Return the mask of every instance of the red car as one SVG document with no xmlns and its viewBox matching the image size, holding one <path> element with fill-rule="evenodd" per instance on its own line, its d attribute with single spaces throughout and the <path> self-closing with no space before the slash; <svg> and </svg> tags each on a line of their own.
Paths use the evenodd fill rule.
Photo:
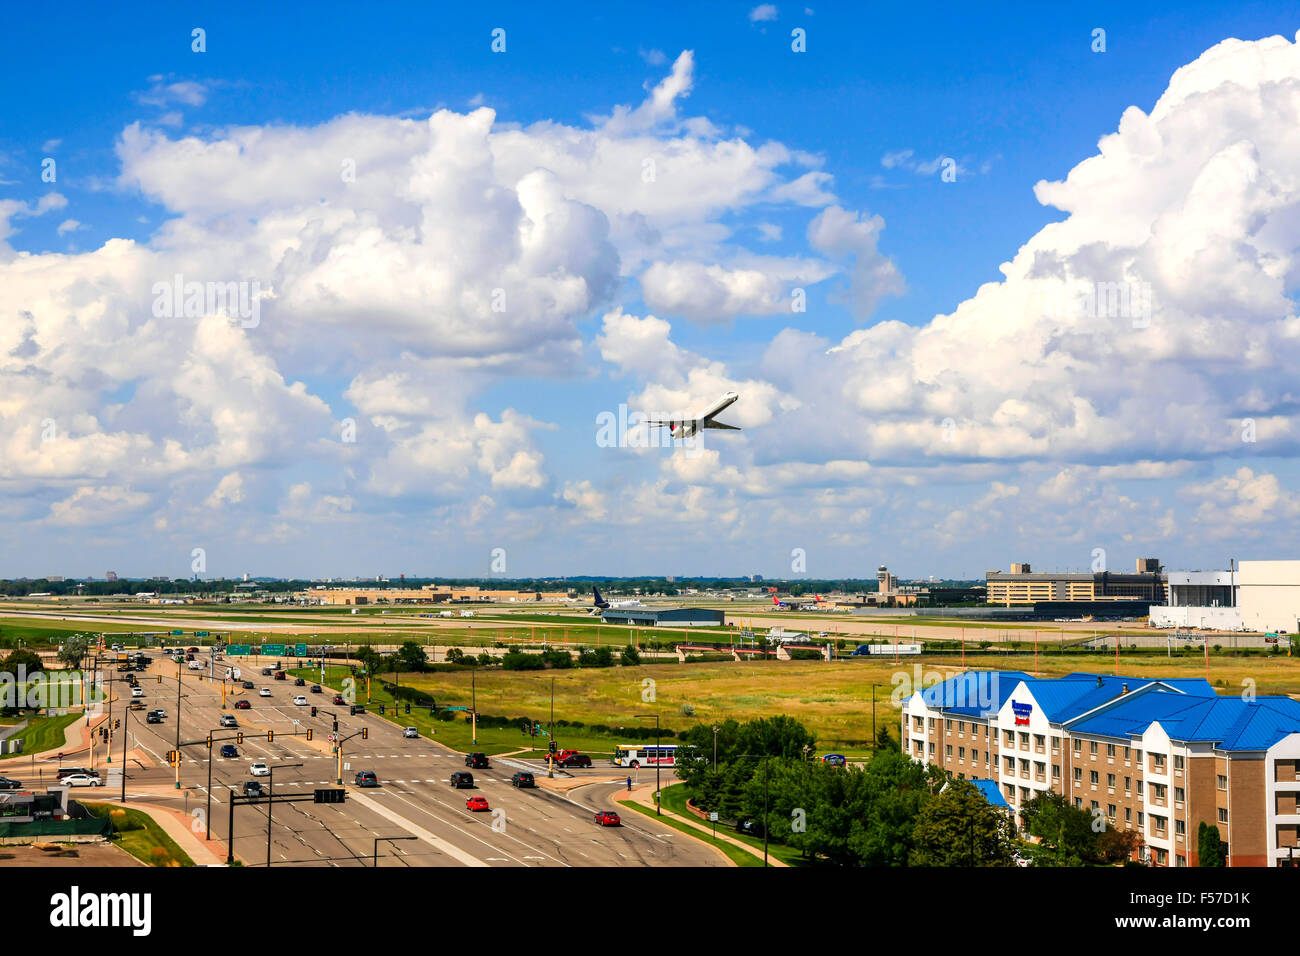
<svg viewBox="0 0 1300 956">
<path fill-rule="evenodd" d="M 335 695 L 332 700 L 332 704 L 341 706 L 346 704 L 346 702 L 342 696 L 343 695 Z"/>
<path fill-rule="evenodd" d="M 595 821 L 598 825 L 605 826 L 617 826 L 621 825 L 621 820 L 618 814 L 612 811 L 600 811 L 595 814 Z"/>
<path fill-rule="evenodd" d="M 480 796 L 475 796 L 467 799 L 466 804 L 467 809 L 471 811 L 489 811 L 490 807 L 487 798 Z"/>
<path fill-rule="evenodd" d="M 252 704 L 247 700 L 242 699 L 235 702 L 234 707 L 237 709 L 250 709 Z"/>
</svg>

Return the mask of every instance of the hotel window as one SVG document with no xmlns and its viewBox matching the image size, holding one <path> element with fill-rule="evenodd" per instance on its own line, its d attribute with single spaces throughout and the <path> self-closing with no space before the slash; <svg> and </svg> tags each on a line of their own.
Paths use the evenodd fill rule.
<svg viewBox="0 0 1300 956">
<path fill-rule="evenodd" d="M 928 744 L 928 751 L 930 756 L 934 756 L 936 752 L 936 745 L 934 741 L 930 741 Z"/>
<path fill-rule="evenodd" d="M 1139 827 L 1144 826 L 1144 819 L 1145 815 L 1142 811 L 1138 811 L 1137 819 L 1137 823 Z"/>
<path fill-rule="evenodd" d="M 1161 803 L 1165 803 L 1166 797 L 1167 787 L 1162 784 L 1153 783 L 1151 790 L 1151 795 L 1152 799 Z"/>
<path fill-rule="evenodd" d="M 1143 755 L 1141 748 L 1135 750 L 1135 759 L 1140 763 L 1142 759 Z"/>
<path fill-rule="evenodd" d="M 1029 734 L 1022 732 L 1020 735 L 1020 749 L 1027 750 L 1029 749 Z"/>
<path fill-rule="evenodd" d="M 1089 753 L 1095 756 L 1098 752 L 1098 743 L 1095 741 L 1089 741 Z"/>
<path fill-rule="evenodd" d="M 975 763 L 979 761 L 979 750 L 972 748 L 971 753 L 971 762 Z"/>
<path fill-rule="evenodd" d="M 1029 761 L 1022 759 L 1020 762 L 1020 772 L 1022 777 L 1029 777 Z"/>
<path fill-rule="evenodd" d="M 966 747 L 958 747 L 958 759 L 965 761 L 965 755 Z"/>
<path fill-rule="evenodd" d="M 1060 770 L 1060 764 L 1052 764 L 1052 776 L 1054 780 L 1059 780 L 1061 775 Z"/>
<path fill-rule="evenodd" d="M 1099 775 L 1097 771 L 1089 771 L 1089 782 L 1094 786 L 1098 784 L 1099 780 Z"/>
<path fill-rule="evenodd" d="M 1015 760 L 1011 757 L 1005 757 L 1004 760 L 1005 772 L 1014 775 L 1015 771 Z"/>
<path fill-rule="evenodd" d="M 1184 757 L 1181 755 L 1174 755 L 1173 761 L 1175 770 L 1184 770 Z"/>
<path fill-rule="evenodd" d="M 1030 789 L 1021 787 L 1020 789 L 1021 799 L 1020 797 L 1022 803 L 1027 802 L 1030 798 Z"/>
<path fill-rule="evenodd" d="M 946 757 L 951 758 L 953 754 L 953 749 L 952 745 L 945 745 L 945 753 Z"/>
<path fill-rule="evenodd" d="M 1004 745 L 1008 747 L 1014 747 L 1015 739 L 1014 731 L 1006 730 L 1004 733 Z"/>
<path fill-rule="evenodd" d="M 1089 802 L 1092 810 L 1096 811 L 1100 809 L 1100 804 L 1094 800 Z"/>
<path fill-rule="evenodd" d="M 1060 745 L 1060 737 L 1054 735 L 1051 739 L 1051 745 L 1053 752 L 1059 751 Z"/>
<path fill-rule="evenodd" d="M 1156 849 L 1156 861 L 1157 865 L 1163 866 L 1167 865 L 1168 855 L 1168 851 L 1161 849 Z"/>
<path fill-rule="evenodd" d="M 1175 819 L 1175 832 L 1180 835 L 1184 835 L 1186 831 L 1185 821 L 1181 819 Z"/>
<path fill-rule="evenodd" d="M 924 725 L 923 718 L 918 716 L 913 717 L 914 723 L 914 728 L 919 731 L 924 730 Z"/>
<path fill-rule="evenodd" d="M 1125 818 L 1126 822 L 1130 822 L 1132 819 L 1132 807 L 1125 807 Z"/>
<path fill-rule="evenodd" d="M 1181 803 L 1185 802 L 1185 790 L 1181 787 L 1175 787 L 1175 794 L 1174 798 L 1176 803 Z"/>
<path fill-rule="evenodd" d="M 1219 823 L 1228 823 L 1228 810 L 1225 808 L 1218 808 L 1218 813 L 1217 815 Z"/>
<path fill-rule="evenodd" d="M 1217 789 L 1223 791 L 1227 791 L 1227 777 L 1224 775 L 1217 775 Z"/>
<path fill-rule="evenodd" d="M 1116 780 L 1116 774 L 1107 774 L 1107 787 L 1113 790 L 1115 788 Z"/>
<path fill-rule="evenodd" d="M 1138 780 L 1136 786 L 1136 792 L 1139 797 L 1143 796 L 1144 781 Z"/>
<path fill-rule="evenodd" d="M 958 721 L 958 729 L 959 733 L 965 733 L 966 729 L 966 725 L 965 721 Z"/>
<path fill-rule="evenodd" d="M 1080 782 L 1082 779 L 1082 769 L 1079 767 L 1073 767 L 1073 777 L 1076 782 Z"/>
<path fill-rule="evenodd" d="M 1124 749 L 1124 757 L 1125 761 L 1130 761 L 1130 748 L 1126 746 Z"/>
<path fill-rule="evenodd" d="M 1081 809 L 1083 805 L 1082 798 L 1076 797 L 1075 800 L 1075 804 L 1076 808 L 1080 808 Z"/>
<path fill-rule="evenodd" d="M 1158 834 L 1163 834 L 1166 832 L 1167 818 L 1157 815 L 1152 815 L 1153 827 L 1154 831 Z"/>
<path fill-rule="evenodd" d="M 1126 776 L 1125 779 L 1124 787 L 1126 794 L 1131 792 L 1131 777 Z"/>
<path fill-rule="evenodd" d="M 945 732 L 951 732 L 953 723 L 951 719 L 945 719 L 944 723 L 945 727 L 944 726 Z"/>
<path fill-rule="evenodd" d="M 1166 768 L 1166 760 L 1164 755 L 1158 754 L 1151 754 L 1153 771 L 1161 773 L 1164 773 Z"/>
<path fill-rule="evenodd" d="M 1073 750 L 1076 755 L 1081 753 L 1082 743 L 1080 740 L 1076 739 L 1073 742 Z"/>
<path fill-rule="evenodd" d="M 928 729 L 932 732 L 934 731 L 936 724 L 936 718 L 930 717 L 928 720 Z"/>
<path fill-rule="evenodd" d="M 1187 865 L 1185 856 L 1181 854 L 1176 856 L 1176 867 L 1186 867 Z"/>
<path fill-rule="evenodd" d="M 1116 817 L 1117 809 L 1115 804 L 1107 804 L 1107 818 L 1113 823 Z"/>
<path fill-rule="evenodd" d="M 1113 759 L 1116 755 L 1116 747 L 1112 744 L 1108 744 L 1106 750 L 1107 757 Z"/>
</svg>

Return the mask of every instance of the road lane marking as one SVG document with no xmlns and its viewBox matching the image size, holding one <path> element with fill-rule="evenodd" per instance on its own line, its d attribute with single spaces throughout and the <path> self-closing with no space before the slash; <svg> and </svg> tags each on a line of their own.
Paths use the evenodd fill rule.
<svg viewBox="0 0 1300 956">
<path fill-rule="evenodd" d="M 367 796 L 359 793 L 352 793 L 348 797 L 408 831 L 422 840 L 468 866 L 475 867 L 487 867 L 486 863 L 464 850 L 410 821 L 402 815 Z"/>
</svg>

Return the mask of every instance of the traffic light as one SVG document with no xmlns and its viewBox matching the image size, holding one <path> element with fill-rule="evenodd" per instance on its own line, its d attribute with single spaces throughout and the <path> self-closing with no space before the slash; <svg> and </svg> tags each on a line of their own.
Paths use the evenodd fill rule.
<svg viewBox="0 0 1300 956">
<path fill-rule="evenodd" d="M 313 738 L 313 729 L 309 727 L 306 731 L 306 740 L 311 741 Z"/>
<path fill-rule="evenodd" d="M 363 727 L 361 736 L 363 740 L 368 739 L 368 727 Z"/>
<path fill-rule="evenodd" d="M 316 706 L 312 706 L 310 710 L 310 714 L 313 718 L 317 716 L 317 710 Z"/>
<path fill-rule="evenodd" d="M 268 743 L 272 742 L 274 737 L 274 732 L 275 731 L 271 730 L 267 732 L 267 739 Z"/>
<path fill-rule="evenodd" d="M 350 716 L 354 716 L 356 712 L 356 705 L 349 705 L 349 712 Z"/>
<path fill-rule="evenodd" d="M 314 797 L 313 802 L 319 804 L 327 804 L 341 803 L 345 802 L 346 794 L 345 790 L 338 788 L 319 788 L 314 790 Z"/>
<path fill-rule="evenodd" d="M 337 733 L 339 729 L 339 725 L 337 719 L 334 719 L 332 728 L 335 733 Z"/>
<path fill-rule="evenodd" d="M 243 743 L 243 736 L 242 731 L 238 731 L 236 737 L 236 741 L 239 745 Z"/>
<path fill-rule="evenodd" d="M 120 729 L 121 722 L 120 718 L 116 718 L 114 722 L 114 730 Z"/>
<path fill-rule="evenodd" d="M 206 739 L 206 745 L 208 749 L 211 749 L 213 742 L 211 734 L 209 734 Z"/>
<path fill-rule="evenodd" d="M 409 701 L 404 703 L 404 713 L 409 714 L 411 709 L 410 703 Z"/>
<path fill-rule="evenodd" d="M 380 709 L 380 714 L 383 715 L 386 713 L 385 705 L 381 703 L 380 706 L 379 711 Z"/>
</svg>

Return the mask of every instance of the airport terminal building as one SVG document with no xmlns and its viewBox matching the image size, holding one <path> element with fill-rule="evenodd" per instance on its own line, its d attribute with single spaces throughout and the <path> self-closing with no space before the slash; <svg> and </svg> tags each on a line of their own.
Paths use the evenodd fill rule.
<svg viewBox="0 0 1300 956">
<path fill-rule="evenodd" d="M 1140 857 L 1157 866 L 1196 866 L 1199 823 L 1216 826 L 1228 847 L 1228 866 L 1280 866 L 1300 852 L 1300 703 L 1288 697 L 1221 697 L 1202 679 L 1163 680 L 1076 673 L 1057 679 L 1037 679 L 1022 672 L 970 671 L 914 694 L 902 701 L 902 747 L 913 758 L 964 779 L 994 782 L 1020 825 L 1019 809 L 1038 792 L 1054 791 L 1107 820 L 1106 825 L 1137 832 L 1141 841 Z"/>
</svg>

